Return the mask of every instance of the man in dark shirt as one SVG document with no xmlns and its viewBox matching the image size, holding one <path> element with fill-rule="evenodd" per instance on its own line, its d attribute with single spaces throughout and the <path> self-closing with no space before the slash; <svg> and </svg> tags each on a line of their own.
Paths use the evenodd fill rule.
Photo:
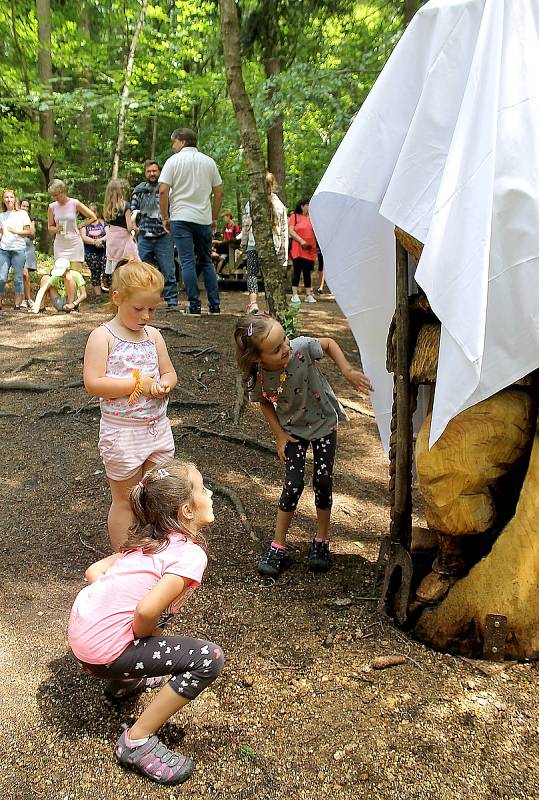
<svg viewBox="0 0 539 800">
<path fill-rule="evenodd" d="M 159 269 L 164 278 L 164 299 L 170 309 L 178 306 L 178 289 L 176 278 L 174 259 L 174 249 L 172 237 L 164 230 L 159 209 L 159 188 L 158 181 L 160 170 L 158 163 L 147 159 L 145 163 L 145 181 L 137 185 L 133 191 L 131 206 L 131 210 L 139 212 L 136 222 L 138 234 L 138 247 L 140 259 L 153 264 Z"/>
</svg>

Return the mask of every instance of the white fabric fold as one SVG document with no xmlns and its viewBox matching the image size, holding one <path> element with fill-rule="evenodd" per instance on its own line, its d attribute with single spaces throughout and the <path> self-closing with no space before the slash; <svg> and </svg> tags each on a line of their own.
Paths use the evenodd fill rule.
<svg viewBox="0 0 539 800">
<path fill-rule="evenodd" d="M 432 0 L 420 10 L 398 44 L 328 168 L 311 202 L 310 212 L 325 259 L 326 278 L 357 339 L 365 371 L 374 383 L 373 403 L 383 443 L 388 447 L 391 382 L 384 373 L 387 330 L 394 310 L 394 224 L 399 226 L 426 244 L 415 277 L 443 325 L 431 433 L 431 444 L 440 436 L 451 417 L 487 397 L 539 366 L 537 271 L 539 267 L 539 71 L 539 0 Z"/>
</svg>

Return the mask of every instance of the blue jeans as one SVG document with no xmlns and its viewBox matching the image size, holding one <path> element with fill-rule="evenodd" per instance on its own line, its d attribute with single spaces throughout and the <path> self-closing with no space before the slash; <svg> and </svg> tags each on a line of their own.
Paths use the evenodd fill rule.
<svg viewBox="0 0 539 800">
<path fill-rule="evenodd" d="M 202 271 L 210 308 L 219 306 L 220 302 L 217 278 L 211 255 L 212 241 L 212 232 L 211 225 L 204 225 L 192 222 L 173 220 L 170 224 L 175 246 L 179 256 L 183 279 L 191 310 L 200 310 L 201 305 L 196 270 L 195 253 L 198 257 L 200 270 Z"/>
<path fill-rule="evenodd" d="M 26 249 L 19 251 L 0 249 L 0 297 L 3 295 L 10 268 L 13 272 L 15 295 L 24 295 L 23 276 L 23 272 L 26 261 Z"/>
<path fill-rule="evenodd" d="M 138 250 L 141 261 L 149 262 L 157 267 L 163 276 L 164 280 L 164 288 L 163 295 L 165 302 L 170 305 L 176 305 L 178 301 L 178 288 L 176 280 L 174 257 L 174 247 L 172 237 L 167 234 L 159 237 L 148 237 L 140 233 L 138 239 Z"/>
</svg>

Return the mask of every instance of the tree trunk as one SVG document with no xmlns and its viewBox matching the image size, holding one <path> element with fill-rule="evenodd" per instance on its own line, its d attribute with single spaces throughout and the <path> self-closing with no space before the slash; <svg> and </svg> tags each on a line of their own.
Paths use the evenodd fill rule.
<svg viewBox="0 0 539 800">
<path fill-rule="evenodd" d="M 268 130 L 267 135 L 267 151 L 268 169 L 275 176 L 279 189 L 278 194 L 284 204 L 287 205 L 286 198 L 286 178 L 285 157 L 284 138 L 283 115 L 278 115 Z M 267 79 L 281 72 L 281 65 L 279 57 L 269 57 L 265 59 L 265 71 Z M 275 89 L 270 89 L 270 96 L 275 93 Z"/>
<path fill-rule="evenodd" d="M 157 130 L 158 116 L 155 112 L 152 118 L 152 133 L 151 138 L 150 157 L 151 161 L 155 159 L 157 138 Z"/>
<path fill-rule="evenodd" d="M 412 19 L 418 9 L 420 4 L 420 0 L 404 0 L 404 23 L 406 27 Z"/>
<path fill-rule="evenodd" d="M 95 199 L 94 192 L 94 180 L 88 175 L 91 155 L 89 145 L 93 130 L 91 112 L 89 108 L 84 105 L 79 117 L 79 130 L 81 134 L 81 139 L 82 145 L 79 155 L 79 161 L 83 177 L 83 181 L 80 188 L 80 195 L 85 202 L 89 202 Z M 88 42 L 91 40 L 91 21 L 88 0 L 85 1 L 81 9 L 80 24 L 81 30 Z M 92 75 L 85 72 L 80 79 L 80 86 L 82 90 L 89 89 L 92 83 Z"/>
<path fill-rule="evenodd" d="M 144 21 L 148 0 L 141 0 L 140 11 L 131 41 L 126 67 L 124 83 L 120 99 L 120 105 L 118 117 L 118 127 L 117 140 L 114 153 L 112 167 L 112 178 L 117 178 L 118 175 L 121 151 L 124 141 L 126 110 L 130 87 L 131 78 L 134 66 L 135 55 L 138 42 Z"/>
<path fill-rule="evenodd" d="M 221 29 L 227 82 L 228 89 L 238 124 L 248 172 L 249 194 L 254 233 L 271 315 L 283 322 L 287 309 L 287 302 L 285 286 L 286 270 L 278 261 L 274 249 L 269 202 L 265 188 L 265 165 L 260 140 L 252 107 L 244 83 L 241 64 L 239 20 L 234 0 L 220 0 Z"/>
<path fill-rule="evenodd" d="M 36 11 L 38 22 L 38 76 L 44 90 L 47 94 L 51 92 L 52 67 L 51 48 L 51 19 L 50 0 L 36 0 Z M 46 192 L 49 184 L 54 175 L 54 160 L 53 156 L 54 142 L 54 121 L 52 108 L 47 108 L 39 111 L 39 136 L 40 140 L 37 158 L 40 170 L 40 184 L 42 192 Z M 41 227 L 39 238 L 39 248 L 43 251 L 48 250 L 49 237 L 46 225 Z"/>
</svg>

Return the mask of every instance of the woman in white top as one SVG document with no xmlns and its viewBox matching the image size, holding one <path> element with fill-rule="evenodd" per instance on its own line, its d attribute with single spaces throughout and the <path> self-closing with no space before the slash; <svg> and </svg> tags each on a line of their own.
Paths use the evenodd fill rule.
<svg viewBox="0 0 539 800">
<path fill-rule="evenodd" d="M 2 303 L 5 286 L 10 268 L 13 272 L 15 291 L 15 299 L 14 306 L 15 310 L 20 310 L 24 292 L 23 279 L 23 273 L 26 260 L 26 238 L 31 236 L 31 222 L 28 213 L 17 208 L 16 194 L 13 190 L 7 189 L 3 191 L 2 202 L 2 213 L 0 213 L 0 312 L 2 308 Z"/>
<path fill-rule="evenodd" d="M 55 234 L 53 249 L 54 259 L 67 258 L 70 262 L 72 268 L 80 273 L 84 259 L 84 244 L 81 236 L 80 229 L 85 226 L 96 221 L 96 215 L 86 206 L 76 199 L 68 197 L 66 186 L 63 181 L 56 179 L 51 182 L 48 188 L 49 193 L 55 201 L 48 206 L 48 229 L 51 234 Z M 78 224 L 78 214 L 85 218 Z"/>
<path fill-rule="evenodd" d="M 242 249 L 246 256 L 247 289 L 249 293 L 249 299 L 246 309 L 247 313 L 257 314 L 259 310 L 257 302 L 258 286 L 258 278 L 260 267 L 252 226 L 252 222 L 249 201 L 245 207 L 242 222 L 242 237 L 241 241 Z M 286 267 L 288 254 L 288 236 L 287 209 L 275 193 L 276 181 L 273 173 L 267 172 L 265 181 L 266 191 L 271 201 L 271 217 L 274 247 L 280 264 Z"/>
<path fill-rule="evenodd" d="M 30 236 L 26 238 L 26 261 L 23 272 L 24 295 L 24 299 L 20 306 L 23 308 L 32 309 L 33 305 L 31 297 L 30 277 L 29 272 L 37 272 L 37 259 L 34 241 L 36 232 L 35 223 L 30 217 Z M 29 199 L 21 199 L 19 205 L 20 210 L 26 211 L 30 216 L 31 212 L 31 204 Z"/>
</svg>

